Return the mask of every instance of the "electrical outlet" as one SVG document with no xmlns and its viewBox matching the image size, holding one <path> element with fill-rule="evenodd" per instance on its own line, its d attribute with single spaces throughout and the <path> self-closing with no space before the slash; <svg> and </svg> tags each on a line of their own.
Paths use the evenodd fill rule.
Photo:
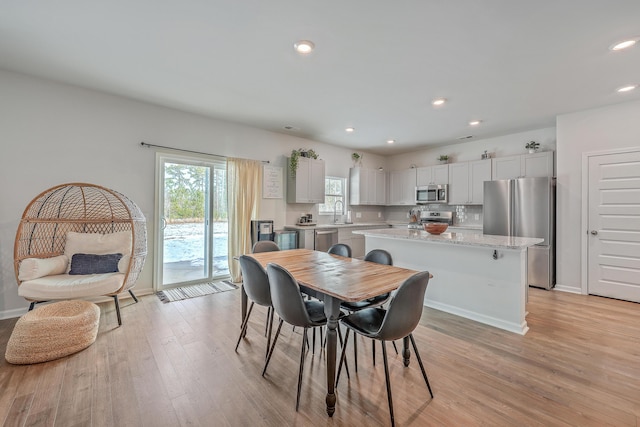
<svg viewBox="0 0 640 427">
<path fill-rule="evenodd" d="M 361 218 L 362 215 L 361 212 L 356 212 L 356 218 Z"/>
<path fill-rule="evenodd" d="M 477 212 L 474 216 L 475 220 L 479 220 L 480 218 L 480 216 Z"/>
<path fill-rule="evenodd" d="M 382 218 L 382 213 L 380 212 L 378 212 L 378 218 Z"/>
</svg>

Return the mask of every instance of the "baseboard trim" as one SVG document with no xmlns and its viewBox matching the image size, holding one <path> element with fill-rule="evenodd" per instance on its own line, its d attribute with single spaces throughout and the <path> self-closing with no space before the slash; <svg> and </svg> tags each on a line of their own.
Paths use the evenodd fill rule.
<svg viewBox="0 0 640 427">
<path fill-rule="evenodd" d="M 2 320 L 14 318 L 19 317 L 25 314 L 28 310 L 28 306 L 22 308 L 7 310 L 0 311 L 0 320 Z"/>
<path fill-rule="evenodd" d="M 26 302 L 27 305 L 24 307 L 13 309 L 0 311 L 0 320 L 2 320 L 20 317 L 28 312 L 28 306 L 28 302 Z M 99 296 L 101 297 L 90 298 L 86 298 L 85 300 L 93 302 L 97 304 L 106 302 L 113 301 L 112 297 Z M 154 294 L 155 293 L 152 289 L 148 288 L 140 289 L 136 290 L 135 287 L 133 290 L 137 297 Z M 119 295 L 119 300 L 124 300 L 132 298 L 127 290 Z"/>
<path fill-rule="evenodd" d="M 521 324 L 518 324 L 513 322 L 509 322 L 492 317 L 484 315 L 471 311 L 452 306 L 444 303 L 433 301 L 426 301 L 425 306 L 432 308 L 479 322 L 491 326 L 522 335 L 525 335 L 529 329 L 526 320 Z"/>
<path fill-rule="evenodd" d="M 582 294 L 582 292 L 581 288 L 579 288 L 571 286 L 565 286 L 560 284 L 556 284 L 553 290 L 570 293 L 578 294 Z"/>
</svg>

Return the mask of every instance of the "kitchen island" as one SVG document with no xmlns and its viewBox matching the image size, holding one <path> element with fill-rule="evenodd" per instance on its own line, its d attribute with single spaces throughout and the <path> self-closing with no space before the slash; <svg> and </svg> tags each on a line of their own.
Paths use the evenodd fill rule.
<svg viewBox="0 0 640 427">
<path fill-rule="evenodd" d="M 352 231 L 365 236 L 366 252 L 379 247 L 390 252 L 396 266 L 422 271 L 427 270 L 435 276 L 428 285 L 424 305 L 524 335 L 528 330 L 525 307 L 527 291 L 527 247 L 543 242 L 543 239 L 487 235 L 470 232 L 456 232 L 432 235 L 422 230 L 379 229 Z"/>
</svg>

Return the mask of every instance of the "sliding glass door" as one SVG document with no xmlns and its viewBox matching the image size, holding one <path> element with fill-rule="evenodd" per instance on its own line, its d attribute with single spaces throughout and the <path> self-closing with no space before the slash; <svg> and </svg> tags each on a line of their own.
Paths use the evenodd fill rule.
<svg viewBox="0 0 640 427">
<path fill-rule="evenodd" d="M 181 285 L 214 281 L 228 276 L 227 247 L 226 165 L 223 159 L 219 161 L 159 154 L 157 166 L 157 209 L 156 256 L 155 281 L 160 289 L 175 287 Z"/>
</svg>

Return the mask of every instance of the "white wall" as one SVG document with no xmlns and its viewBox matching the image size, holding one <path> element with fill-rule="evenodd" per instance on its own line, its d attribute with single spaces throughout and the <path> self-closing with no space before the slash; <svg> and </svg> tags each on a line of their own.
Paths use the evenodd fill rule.
<svg viewBox="0 0 640 427">
<path fill-rule="evenodd" d="M 17 227 L 25 206 L 40 192 L 55 185 L 70 182 L 87 182 L 101 185 L 122 192 L 138 204 L 148 220 L 149 240 L 148 244 L 149 256 L 136 288 L 149 291 L 152 287 L 155 155 L 153 150 L 140 147 L 140 141 L 223 155 L 270 161 L 273 165 L 285 167 L 285 157 L 295 148 L 313 148 L 327 163 L 327 174 L 346 177 L 351 163 L 351 150 L 290 136 L 269 132 L 106 94 L 8 72 L 0 71 L 0 208 L 0 319 L 21 315 L 28 303 L 18 296 L 13 267 L 13 246 Z M 260 217 L 274 219 L 278 229 L 298 213 L 298 205 L 286 205 L 286 199 L 263 199 Z M 376 166 L 385 159 L 371 154 L 365 154 L 365 166 L 368 160 Z"/>
<path fill-rule="evenodd" d="M 581 245 L 582 233 L 586 231 L 581 223 L 582 196 L 582 157 L 583 153 L 634 147 L 640 148 L 640 102 L 630 102 L 591 110 L 558 116 L 557 121 L 557 245 L 557 276 L 558 288 L 577 292 L 581 292 Z"/>
</svg>

